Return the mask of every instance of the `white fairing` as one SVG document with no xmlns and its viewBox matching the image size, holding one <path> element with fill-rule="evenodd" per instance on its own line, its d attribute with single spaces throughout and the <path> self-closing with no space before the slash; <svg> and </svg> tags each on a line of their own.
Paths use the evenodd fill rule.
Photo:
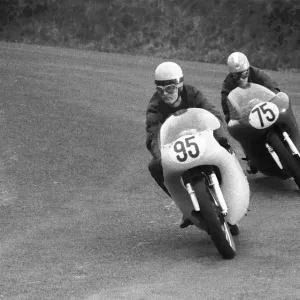
<svg viewBox="0 0 300 300">
<path fill-rule="evenodd" d="M 190 198 L 182 182 L 181 177 L 182 173 L 191 168 L 201 165 L 216 165 L 220 170 L 222 178 L 221 189 L 228 207 L 228 214 L 227 219 L 231 224 L 235 224 L 246 214 L 249 204 L 249 198 L 250 194 L 248 181 L 235 155 L 232 155 L 217 143 L 213 135 L 213 130 L 217 129 L 220 125 L 219 121 L 214 115 L 207 111 L 199 108 L 190 108 L 185 112 L 176 116 L 169 117 L 161 127 L 160 136 L 162 161 L 165 183 L 173 199 L 183 214 L 191 219 L 197 227 L 197 221 L 190 216 L 193 208 Z"/>
</svg>

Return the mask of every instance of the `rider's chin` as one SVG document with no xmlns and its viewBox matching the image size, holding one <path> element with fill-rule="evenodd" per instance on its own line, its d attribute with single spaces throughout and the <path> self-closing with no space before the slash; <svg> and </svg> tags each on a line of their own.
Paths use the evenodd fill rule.
<svg viewBox="0 0 300 300">
<path fill-rule="evenodd" d="M 243 88 L 247 86 L 248 82 L 248 78 L 242 79 L 242 77 L 239 81 L 239 86 Z"/>
<path fill-rule="evenodd" d="M 165 99 L 165 103 L 173 107 L 178 107 L 180 105 L 181 101 L 180 102 L 180 97 L 170 97 Z"/>
<path fill-rule="evenodd" d="M 181 98 L 179 98 L 181 97 L 177 98 L 177 100 L 171 105 L 176 108 L 177 107 L 181 104 Z"/>
</svg>

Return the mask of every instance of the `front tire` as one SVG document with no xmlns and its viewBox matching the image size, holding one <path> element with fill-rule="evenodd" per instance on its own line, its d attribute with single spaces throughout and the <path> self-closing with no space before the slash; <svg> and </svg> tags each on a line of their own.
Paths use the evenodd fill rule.
<svg viewBox="0 0 300 300">
<path fill-rule="evenodd" d="M 198 181 L 192 186 L 195 192 L 200 206 L 200 212 L 193 212 L 192 215 L 203 220 L 205 224 L 207 229 L 207 233 L 210 235 L 213 242 L 218 251 L 224 259 L 232 259 L 235 257 L 236 251 L 235 243 L 231 234 L 228 226 L 224 217 L 220 213 L 218 208 L 215 204 L 214 200 L 203 181 Z"/>
<path fill-rule="evenodd" d="M 300 190 L 300 159 L 298 155 L 294 155 L 292 154 L 290 149 L 286 146 L 282 140 L 278 135 L 276 132 L 271 132 L 268 137 L 269 143 L 274 150 L 276 152 L 285 168 L 290 172 L 291 177 L 293 177 L 295 182 L 299 188 Z"/>
</svg>

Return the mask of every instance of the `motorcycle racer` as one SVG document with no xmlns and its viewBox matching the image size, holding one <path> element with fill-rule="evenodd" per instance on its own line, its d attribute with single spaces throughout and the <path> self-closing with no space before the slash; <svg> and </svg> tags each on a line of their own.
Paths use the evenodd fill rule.
<svg viewBox="0 0 300 300">
<path fill-rule="evenodd" d="M 230 111 L 227 98 L 228 94 L 234 89 L 239 86 L 242 87 L 246 87 L 248 82 L 259 84 L 266 87 L 272 91 L 277 94 L 280 90 L 278 84 L 265 72 L 263 70 L 253 66 L 251 66 L 246 55 L 240 52 L 234 52 L 229 55 L 227 60 L 227 64 L 229 72 L 222 84 L 221 95 L 221 103 L 226 122 L 228 123 L 230 120 Z M 255 174 L 258 172 L 257 168 L 246 158 L 248 165 L 246 170 L 248 174 Z"/>
<path fill-rule="evenodd" d="M 218 118 L 221 124 L 220 128 L 214 132 L 215 137 L 222 146 L 229 150 L 230 146 L 226 136 L 224 127 L 225 123 L 221 114 L 209 100 L 204 96 L 202 92 L 195 87 L 184 83 L 184 76 L 181 68 L 177 63 L 171 62 L 163 62 L 157 66 L 154 76 L 155 78 L 156 91 L 153 95 L 149 102 L 146 113 L 146 146 L 152 155 L 152 158 L 149 163 L 148 168 L 152 176 L 159 186 L 170 196 L 169 192 L 164 184 L 163 172 L 161 162 L 161 156 L 158 139 L 160 128 L 166 119 L 172 114 L 182 109 L 186 109 L 192 107 L 196 107 L 208 110 Z M 181 221 L 180 227 L 184 228 L 192 224 L 187 218 L 183 217 Z"/>
</svg>

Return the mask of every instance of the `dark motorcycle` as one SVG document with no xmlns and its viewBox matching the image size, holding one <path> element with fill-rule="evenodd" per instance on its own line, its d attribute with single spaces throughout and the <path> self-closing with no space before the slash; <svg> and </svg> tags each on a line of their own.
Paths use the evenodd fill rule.
<svg viewBox="0 0 300 300">
<path fill-rule="evenodd" d="M 228 101 L 231 119 L 228 125 L 228 130 L 231 136 L 239 142 L 244 151 L 246 156 L 257 169 L 262 173 L 268 176 L 273 176 L 284 180 L 292 177 L 300 189 L 300 156 L 299 152 L 300 142 L 300 135 L 296 120 L 291 107 L 291 102 L 286 94 L 282 92 L 276 94 L 265 87 L 254 83 L 249 83 L 245 88 L 238 87 L 231 91 L 228 97 Z"/>
</svg>

